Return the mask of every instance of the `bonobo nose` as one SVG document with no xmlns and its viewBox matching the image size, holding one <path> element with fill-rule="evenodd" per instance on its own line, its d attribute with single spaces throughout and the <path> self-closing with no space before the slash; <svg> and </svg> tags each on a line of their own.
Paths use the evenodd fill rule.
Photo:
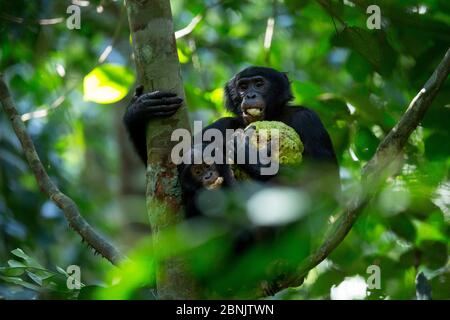
<svg viewBox="0 0 450 320">
<path fill-rule="evenodd" d="M 246 96 L 247 99 L 255 99 L 256 98 L 256 94 L 254 93 L 248 93 Z"/>
</svg>

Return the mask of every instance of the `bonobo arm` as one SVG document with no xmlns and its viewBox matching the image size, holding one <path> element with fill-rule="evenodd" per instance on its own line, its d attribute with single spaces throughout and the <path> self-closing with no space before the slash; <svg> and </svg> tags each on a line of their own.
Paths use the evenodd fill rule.
<svg viewBox="0 0 450 320">
<path fill-rule="evenodd" d="M 294 128 L 299 135 L 304 147 L 303 157 L 307 160 L 323 161 L 337 166 L 337 159 L 333 148 L 331 139 L 328 133 L 317 114 L 312 110 L 305 107 L 291 107 L 296 111 L 292 114 L 291 118 L 287 124 Z"/>
<path fill-rule="evenodd" d="M 261 169 L 264 168 L 270 167 L 270 164 L 264 164 L 262 163 L 258 153 L 257 163 L 253 164 L 249 163 L 251 149 L 255 148 L 250 145 L 248 137 L 239 135 L 235 135 L 233 141 L 226 141 L 226 129 L 231 129 L 235 130 L 240 129 L 244 129 L 245 125 L 243 121 L 240 117 L 224 117 L 204 128 L 203 133 L 209 129 L 218 129 L 223 135 L 223 151 L 225 159 L 231 156 L 236 162 L 239 147 L 243 147 L 246 161 L 242 164 L 236 164 L 239 166 L 253 178 L 262 181 L 267 181 L 276 175 L 261 175 Z M 227 148 L 227 143 L 232 143 L 232 154 L 230 155 L 226 154 Z M 267 149 L 263 154 L 266 152 L 269 157 L 271 152 L 270 147 L 270 143 L 267 144 Z M 230 171 L 229 165 L 224 164 L 222 167 L 227 170 Z M 239 138 L 243 140 L 242 143 L 238 142 Z"/>
<path fill-rule="evenodd" d="M 226 136 L 226 129 L 231 129 L 235 130 L 239 128 L 243 128 L 244 126 L 243 122 L 240 118 L 236 117 L 223 117 L 212 123 L 203 129 L 202 133 L 209 129 L 217 129 L 221 132 L 222 132 L 224 139 Z M 225 138 L 224 141 L 225 143 Z"/>
<path fill-rule="evenodd" d="M 159 117 L 168 117 L 173 115 L 182 105 L 183 100 L 173 93 L 157 91 L 148 93 L 143 93 L 143 86 L 137 87 L 133 98 L 124 115 L 123 120 L 131 140 L 141 160 L 146 164 L 147 160 L 146 131 L 146 126 L 151 119 Z"/>
</svg>

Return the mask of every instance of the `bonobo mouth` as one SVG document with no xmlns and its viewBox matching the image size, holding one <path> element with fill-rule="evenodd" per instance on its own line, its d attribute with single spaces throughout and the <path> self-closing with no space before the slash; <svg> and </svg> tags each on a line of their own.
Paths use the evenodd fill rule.
<svg viewBox="0 0 450 320">
<path fill-rule="evenodd" d="M 206 186 L 206 189 L 211 190 L 216 189 L 220 187 L 224 181 L 224 178 L 220 176 L 219 176 L 211 183 Z"/>
</svg>

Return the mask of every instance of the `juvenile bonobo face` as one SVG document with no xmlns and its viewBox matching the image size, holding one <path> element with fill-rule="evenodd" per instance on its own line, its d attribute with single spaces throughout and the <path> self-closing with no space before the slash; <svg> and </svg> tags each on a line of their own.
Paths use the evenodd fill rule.
<svg viewBox="0 0 450 320">
<path fill-rule="evenodd" d="M 254 121 L 258 121 L 264 119 L 266 107 L 265 97 L 269 86 L 268 81 L 264 77 L 260 76 L 255 76 L 251 77 L 247 77 L 241 78 L 237 81 L 236 86 L 236 90 L 238 94 L 242 100 L 241 105 L 241 109 L 244 119 L 246 123 L 250 123 Z"/>
<path fill-rule="evenodd" d="M 191 173 L 195 180 L 201 184 L 204 187 L 208 189 L 213 189 L 217 188 L 221 186 L 224 180 L 220 175 L 215 165 L 203 164 L 193 164 L 191 167 Z"/>
</svg>

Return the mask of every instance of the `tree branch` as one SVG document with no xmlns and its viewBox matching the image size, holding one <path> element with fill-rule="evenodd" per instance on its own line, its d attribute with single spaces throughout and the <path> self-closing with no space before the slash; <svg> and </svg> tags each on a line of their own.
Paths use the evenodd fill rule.
<svg viewBox="0 0 450 320">
<path fill-rule="evenodd" d="M 264 37 L 264 41 L 263 46 L 265 51 L 264 56 L 265 54 L 264 59 L 266 63 L 266 64 L 270 64 L 270 57 L 271 49 L 275 27 L 275 20 L 278 14 L 277 4 L 277 0 L 273 0 L 272 5 L 272 15 L 267 19 L 267 23 Z"/>
<path fill-rule="evenodd" d="M 301 285 L 308 272 L 322 261 L 340 244 L 351 229 L 355 222 L 371 199 L 376 194 L 379 184 L 383 182 L 389 176 L 393 174 L 398 166 L 398 159 L 411 134 L 417 127 L 450 73 L 450 49 L 448 49 L 444 57 L 432 75 L 423 87 L 410 103 L 405 113 L 397 124 L 388 134 L 380 144 L 371 160 L 366 165 L 362 171 L 362 190 L 349 204 L 346 208 L 341 211 L 337 220 L 330 228 L 324 241 L 318 249 L 302 262 L 298 268 L 296 277 L 289 280 L 282 284 L 281 288 Z"/>
<path fill-rule="evenodd" d="M 14 130 L 22 146 L 26 158 L 40 188 L 64 213 L 70 227 L 78 233 L 86 243 L 94 249 L 98 253 L 115 265 L 117 265 L 127 258 L 121 252 L 95 231 L 81 215 L 77 206 L 73 200 L 61 192 L 51 180 L 44 168 L 37 153 L 32 140 L 26 131 L 26 128 L 14 104 L 7 86 L 1 74 L 0 76 L 0 101 L 6 114 L 8 115 Z"/>
<path fill-rule="evenodd" d="M 202 12 L 198 14 L 191 20 L 187 26 L 179 30 L 175 31 L 175 39 L 179 39 L 188 35 L 193 32 L 193 31 L 197 26 L 203 19 L 208 11 L 213 8 L 222 4 L 228 0 L 220 0 L 210 5 L 205 7 Z"/>
</svg>

